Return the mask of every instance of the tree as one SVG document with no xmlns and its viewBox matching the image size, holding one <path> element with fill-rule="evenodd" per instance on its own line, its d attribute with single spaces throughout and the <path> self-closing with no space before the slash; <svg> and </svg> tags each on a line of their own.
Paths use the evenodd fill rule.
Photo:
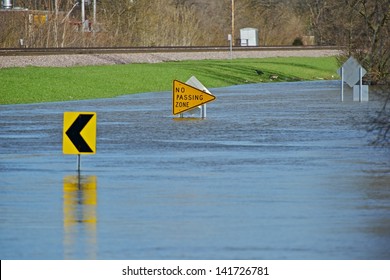
<svg viewBox="0 0 390 280">
<path fill-rule="evenodd" d="M 86 34 L 77 27 L 81 25 L 80 7 L 73 4 L 78 1 L 70 0 L 14 0 L 17 6 L 28 8 L 30 13 L 46 13 L 48 17 L 47 23 L 40 25 L 32 25 L 26 18 L 24 23 L 15 28 L 0 29 L 0 34 L 2 38 L 7 35 L 11 39 L 11 34 L 14 48 L 17 41 L 12 37 L 20 37 L 17 33 L 23 33 L 23 38 L 27 38 L 30 47 L 103 46 L 147 46 L 182 45 L 186 46 L 197 45 L 227 45 L 227 36 L 231 31 L 231 0 L 118 0 L 114 1 L 104 0 L 97 0 L 97 13 L 98 25 L 92 26 L 93 34 Z M 239 38 L 239 29 L 246 27 L 254 27 L 259 29 L 261 41 L 263 45 L 291 44 L 296 36 L 302 35 L 302 27 L 300 18 L 295 15 L 289 0 L 235 0 L 236 6 L 236 25 L 235 38 Z M 91 18 L 91 5 L 86 5 L 87 18 Z M 3 39 L 1 45 L 5 46 Z"/>
<path fill-rule="evenodd" d="M 390 53 L 390 0 L 344 0 L 350 14 L 350 21 L 348 47 L 345 52 L 345 57 L 352 55 L 358 59 L 368 71 L 368 82 L 377 86 L 376 90 L 384 94 L 383 106 L 377 116 L 371 120 L 370 130 L 376 134 L 375 144 L 380 145 L 390 145 Z"/>
<path fill-rule="evenodd" d="M 387 90 L 387 94 L 383 95 L 384 99 L 383 106 L 378 113 L 376 117 L 371 118 L 369 126 L 369 131 L 375 135 L 375 139 L 373 141 L 374 145 L 386 146 L 390 146 L 390 94 Z"/>
<path fill-rule="evenodd" d="M 370 83 L 384 83 L 388 80 L 390 65 L 390 25 L 390 0 L 296 0 L 295 7 L 298 13 L 306 14 L 308 21 L 309 31 L 314 34 L 318 45 L 327 44 L 344 46 L 344 55 L 341 59 L 341 63 L 352 55 L 368 70 Z"/>
</svg>

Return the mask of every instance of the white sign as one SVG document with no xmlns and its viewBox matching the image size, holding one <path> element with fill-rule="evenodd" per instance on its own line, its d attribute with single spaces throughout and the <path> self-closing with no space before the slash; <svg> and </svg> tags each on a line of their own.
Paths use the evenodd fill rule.
<svg viewBox="0 0 390 280">
<path fill-rule="evenodd" d="M 362 74 L 361 72 L 362 77 L 368 72 L 360 65 L 356 59 L 351 56 L 343 65 L 342 67 L 337 70 L 337 72 L 341 77 L 342 73 L 341 74 L 342 70 L 341 70 L 343 67 L 343 76 L 345 82 L 351 87 L 355 85 L 359 82 L 360 78 L 359 68 L 362 68 Z"/>
<path fill-rule="evenodd" d="M 205 92 L 211 95 L 212 95 L 210 91 L 194 76 L 193 76 L 185 83 L 187 84 Z M 188 111 L 188 113 L 193 114 L 197 113 L 199 110 L 201 113 L 201 117 L 204 118 L 206 117 L 206 104 L 204 104 L 192 110 Z"/>
</svg>

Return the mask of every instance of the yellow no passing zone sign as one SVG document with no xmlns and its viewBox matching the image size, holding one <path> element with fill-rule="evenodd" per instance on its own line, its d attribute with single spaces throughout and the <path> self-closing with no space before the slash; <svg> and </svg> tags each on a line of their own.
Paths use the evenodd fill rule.
<svg viewBox="0 0 390 280">
<path fill-rule="evenodd" d="M 96 122 L 97 118 L 96 113 L 92 112 L 65 112 L 64 115 L 63 138 L 63 154 L 96 154 Z"/>
<path fill-rule="evenodd" d="M 194 108 L 204 104 L 212 101 L 217 98 L 213 95 L 208 93 L 186 84 L 176 80 L 174 80 L 173 85 L 173 99 L 172 97 L 173 103 L 173 115 L 179 114 L 190 110 Z"/>
</svg>

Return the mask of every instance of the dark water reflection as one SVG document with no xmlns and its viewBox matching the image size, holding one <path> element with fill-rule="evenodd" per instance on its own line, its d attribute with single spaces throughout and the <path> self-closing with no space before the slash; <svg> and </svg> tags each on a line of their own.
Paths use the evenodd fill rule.
<svg viewBox="0 0 390 280">
<path fill-rule="evenodd" d="M 213 90 L 218 100 L 208 105 L 208 119 L 201 121 L 172 121 L 170 93 L 155 93 L 126 96 L 114 99 L 59 103 L 6 106 L 0 108 L 0 259 L 261 259 L 390 259 L 390 154 L 388 149 L 370 146 L 371 135 L 367 134 L 365 123 L 382 105 L 374 95 L 368 103 L 351 102 L 347 92 L 344 103 L 339 102 L 339 83 L 335 81 L 246 85 Z M 76 170 L 76 156 L 62 156 L 62 113 L 66 111 L 96 111 L 98 118 L 97 155 L 83 157 L 80 177 Z"/>
</svg>

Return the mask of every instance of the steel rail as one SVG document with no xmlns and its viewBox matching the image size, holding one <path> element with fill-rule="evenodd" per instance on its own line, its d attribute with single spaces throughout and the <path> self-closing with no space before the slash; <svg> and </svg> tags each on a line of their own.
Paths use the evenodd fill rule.
<svg viewBox="0 0 390 280">
<path fill-rule="evenodd" d="M 0 56 L 26 56 L 49 55 L 58 55 L 81 54 L 103 54 L 126 53 L 157 53 L 180 52 L 227 52 L 230 50 L 228 46 L 204 46 L 199 47 L 83 47 L 49 48 L 0 48 Z M 232 51 L 294 51 L 317 50 L 339 50 L 342 48 L 338 46 L 264 46 L 260 47 L 234 47 Z"/>
</svg>

